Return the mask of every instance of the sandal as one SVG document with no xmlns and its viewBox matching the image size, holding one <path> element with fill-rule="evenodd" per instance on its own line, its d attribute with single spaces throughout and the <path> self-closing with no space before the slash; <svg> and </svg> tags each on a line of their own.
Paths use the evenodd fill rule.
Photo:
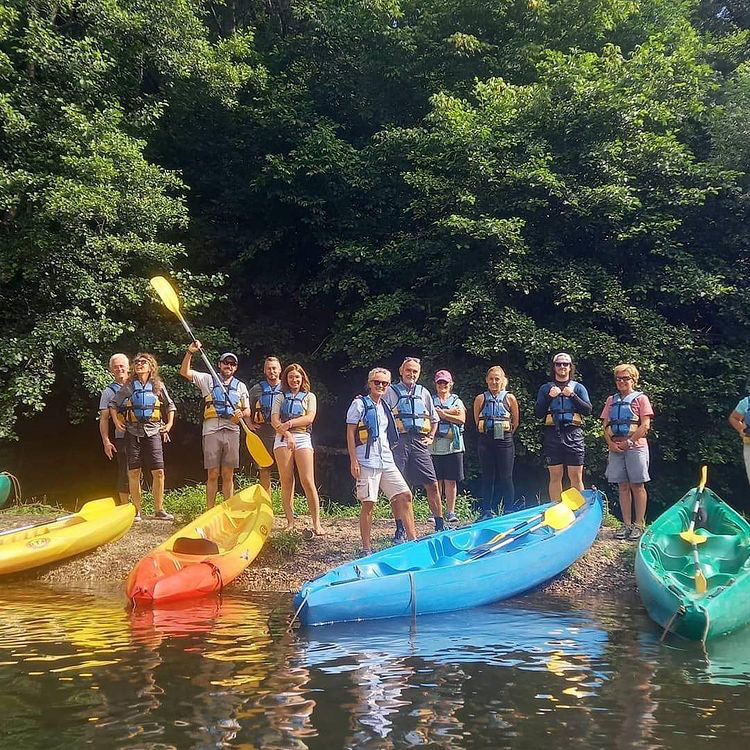
<svg viewBox="0 0 750 750">
<path fill-rule="evenodd" d="M 634 541 L 640 539 L 645 531 L 644 527 L 636 524 L 632 526 L 630 532 L 628 536 L 628 540 Z"/>
<path fill-rule="evenodd" d="M 619 540 L 625 540 L 629 538 L 631 533 L 632 527 L 627 525 L 623 525 L 614 532 L 613 538 Z"/>
</svg>

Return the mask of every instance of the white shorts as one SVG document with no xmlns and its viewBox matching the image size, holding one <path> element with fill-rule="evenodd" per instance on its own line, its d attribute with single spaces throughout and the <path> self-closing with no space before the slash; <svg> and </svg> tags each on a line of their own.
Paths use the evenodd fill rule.
<svg viewBox="0 0 750 750">
<path fill-rule="evenodd" d="M 390 502 L 396 495 L 410 492 L 409 487 L 395 464 L 383 469 L 377 469 L 360 466 L 360 477 L 356 481 L 355 486 L 356 498 L 362 502 L 377 502 L 379 490 L 383 492 Z"/>
<path fill-rule="evenodd" d="M 311 433 L 307 432 L 290 432 L 286 434 L 293 437 L 295 444 L 295 449 L 308 449 L 313 450 L 311 439 Z M 274 451 L 279 448 L 288 449 L 287 443 L 281 437 L 277 432 L 273 444 Z"/>
</svg>

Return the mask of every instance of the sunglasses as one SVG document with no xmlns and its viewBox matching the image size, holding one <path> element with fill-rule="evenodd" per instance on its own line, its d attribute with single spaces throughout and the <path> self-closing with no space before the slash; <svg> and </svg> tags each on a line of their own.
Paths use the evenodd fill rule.
<svg viewBox="0 0 750 750">
<path fill-rule="evenodd" d="M 570 367 L 571 365 L 571 363 L 563 362 L 555 362 L 554 365 L 556 367 Z"/>
<path fill-rule="evenodd" d="M 615 376 L 615 380 L 618 381 L 628 381 L 633 379 L 632 376 L 627 375 L 629 376 Z"/>
<path fill-rule="evenodd" d="M 149 361 L 146 359 L 135 359 L 133 362 L 134 365 L 148 365 Z"/>
<path fill-rule="evenodd" d="M 236 364 L 238 363 L 233 360 L 223 360 L 222 359 L 221 364 L 227 364 L 235 367 L 239 366 Z"/>
<path fill-rule="evenodd" d="M 413 362 L 417 364 L 421 364 L 421 360 L 419 358 L 410 356 L 403 359 L 402 366 L 407 363 L 409 362 Z"/>
<path fill-rule="evenodd" d="M 390 385 L 390 381 L 378 380 L 374 379 L 369 382 L 373 383 L 376 386 L 386 387 Z"/>
</svg>

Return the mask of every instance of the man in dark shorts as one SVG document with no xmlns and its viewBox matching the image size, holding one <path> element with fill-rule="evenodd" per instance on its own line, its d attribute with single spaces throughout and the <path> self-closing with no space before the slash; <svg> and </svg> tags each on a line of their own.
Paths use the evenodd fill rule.
<svg viewBox="0 0 750 750">
<path fill-rule="evenodd" d="M 275 431 L 271 424 L 271 410 L 274 399 L 281 393 L 280 375 L 282 370 L 281 364 L 278 358 L 274 356 L 267 356 L 264 362 L 264 379 L 252 387 L 249 392 L 249 402 L 252 415 L 248 426 L 259 435 L 270 455 L 274 457 L 274 445 Z M 270 493 L 271 470 L 275 464 L 267 468 L 259 467 L 259 480 L 262 487 Z"/>
<path fill-rule="evenodd" d="M 114 438 L 110 440 L 110 418 L 109 403 L 113 400 L 116 394 L 127 381 L 130 369 L 129 358 L 124 354 L 118 353 L 111 356 L 109 362 L 109 370 L 113 377 L 113 382 L 101 391 L 99 406 L 99 430 L 103 445 L 104 453 L 110 461 L 116 453 L 118 466 L 117 477 L 117 487 L 120 503 L 127 504 L 130 498 L 129 489 L 127 459 L 125 432 L 115 428 Z"/>
<path fill-rule="evenodd" d="M 421 362 L 418 358 L 407 357 L 399 368 L 400 382 L 389 385 L 382 400 L 392 411 L 400 439 L 393 449 L 393 456 L 397 467 L 407 482 L 412 486 L 423 485 L 434 518 L 436 531 L 442 530 L 444 526 L 439 488 L 430 451 L 436 433 L 439 420 L 431 395 L 427 389 L 417 383 L 421 372 Z M 405 533 L 403 523 L 397 518 L 394 541 L 404 541 Z"/>
<path fill-rule="evenodd" d="M 575 367 L 569 354 L 561 352 L 552 357 L 553 380 L 543 385 L 539 390 L 535 407 L 536 416 L 544 419 L 543 451 L 549 474 L 549 495 L 551 501 L 560 501 L 563 479 L 566 467 L 571 486 L 583 491 L 583 470 L 585 462 L 585 450 L 582 426 L 584 417 L 592 414 L 592 407 L 586 388 L 574 380 Z"/>
</svg>

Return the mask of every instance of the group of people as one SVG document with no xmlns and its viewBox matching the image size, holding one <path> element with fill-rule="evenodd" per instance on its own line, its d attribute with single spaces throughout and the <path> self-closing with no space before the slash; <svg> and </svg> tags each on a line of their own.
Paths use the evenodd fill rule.
<svg viewBox="0 0 750 750">
<path fill-rule="evenodd" d="M 463 480 L 467 407 L 454 391 L 454 378 L 446 368 L 434 375 L 435 394 L 420 384 L 421 361 L 407 356 L 400 365 L 398 382 L 392 382 L 389 370 L 377 366 L 368 373 L 366 392 L 356 396 L 348 408 L 346 440 L 356 496 L 361 503 L 360 524 L 363 553 L 370 552 L 374 508 L 381 493 L 390 501 L 396 525 L 395 542 L 416 538 L 411 488 L 423 487 L 438 531 L 458 520 L 455 510 L 458 485 Z M 203 398 L 202 448 L 207 478 L 207 507 L 213 507 L 220 481 L 225 498 L 234 492 L 234 472 L 240 464 L 240 420 L 257 433 L 274 458 L 280 479 L 283 509 L 289 531 L 296 525 L 293 506 L 296 469 L 309 506 L 313 534 L 321 536 L 320 505 L 314 475 L 314 451 L 310 436 L 318 405 L 306 371 L 297 362 L 283 368 L 278 358 L 269 355 L 264 362 L 264 378 L 250 389 L 236 377 L 239 359 L 232 351 L 219 356 L 217 375 L 193 369 L 192 358 L 202 347 L 197 340 L 186 349 L 179 374 L 196 386 Z M 102 391 L 100 401 L 100 432 L 106 457 L 118 459 L 118 488 L 122 502 L 132 500 L 141 519 L 141 472 L 151 471 L 156 519 L 173 519 L 163 506 L 164 484 L 163 443 L 169 440 L 176 410 L 152 354 L 138 353 L 131 364 L 125 354 L 113 354 L 108 365 L 114 381 Z M 639 374 L 634 364 L 621 364 L 614 368 L 615 392 L 607 398 L 600 415 L 609 452 L 607 478 L 618 485 L 624 523 L 616 536 L 635 539 L 643 533 L 646 513 L 649 451 L 646 439 L 654 413 L 648 397 L 637 389 Z M 566 470 L 570 485 L 582 490 L 585 453 L 582 425 L 593 409 L 586 388 L 575 380 L 575 366 L 570 355 L 562 351 L 552 358 L 551 379 L 539 388 L 534 412 L 544 425 L 543 453 L 549 476 L 549 494 L 552 501 L 560 500 Z M 486 519 L 514 505 L 514 435 L 521 421 L 518 400 L 508 389 L 508 379 L 502 367 L 493 365 L 485 374 L 486 389 L 474 398 L 471 411 L 476 428 L 481 480 L 481 519 Z M 260 484 L 270 491 L 271 467 L 259 469 Z M 115 428 L 114 438 L 110 438 L 110 419 Z"/>
</svg>

